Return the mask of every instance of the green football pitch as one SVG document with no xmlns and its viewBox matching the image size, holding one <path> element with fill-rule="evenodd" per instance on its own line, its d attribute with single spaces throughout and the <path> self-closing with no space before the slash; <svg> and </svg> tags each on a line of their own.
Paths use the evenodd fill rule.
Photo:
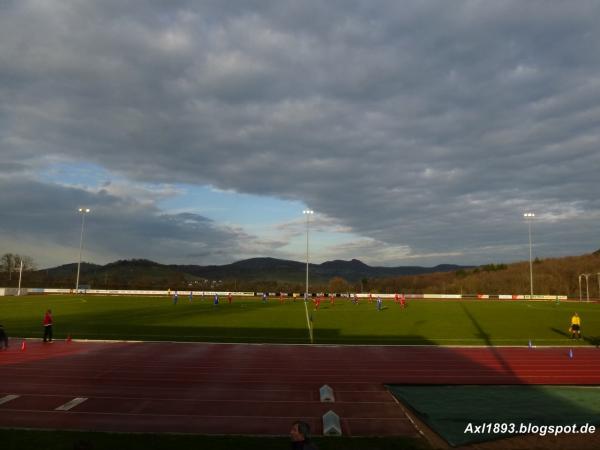
<svg viewBox="0 0 600 450">
<path fill-rule="evenodd" d="M 375 302 L 370 304 L 364 299 L 358 306 L 338 297 L 334 306 L 325 300 L 316 311 L 311 302 L 306 309 L 304 302 L 287 299 L 283 305 L 276 299 L 270 299 L 265 305 L 260 299 L 234 298 L 230 305 L 223 298 L 218 306 L 214 306 L 211 298 L 196 298 L 190 303 L 187 297 L 181 295 L 176 306 L 170 297 L 50 295 L 0 298 L 0 320 L 10 337 L 40 338 L 43 334 L 42 323 L 45 310 L 51 307 L 54 317 L 54 337 L 59 339 L 69 336 L 75 339 L 170 341 L 238 342 L 259 343 L 310 343 L 309 325 L 312 327 L 314 343 L 337 344 L 528 345 L 574 345 L 568 334 L 570 318 L 575 311 L 581 316 L 583 337 L 576 345 L 598 345 L 600 341 L 600 304 L 592 303 L 475 300 L 471 301 L 421 300 L 409 301 L 405 310 L 390 300 L 384 302 L 383 310 L 377 311 Z"/>
</svg>

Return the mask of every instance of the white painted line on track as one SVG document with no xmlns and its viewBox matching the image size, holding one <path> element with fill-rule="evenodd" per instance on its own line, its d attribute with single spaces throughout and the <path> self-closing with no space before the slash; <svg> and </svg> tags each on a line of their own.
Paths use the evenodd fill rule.
<svg viewBox="0 0 600 450">
<path fill-rule="evenodd" d="M 11 394 L 0 398 L 0 405 L 11 401 L 15 399 L 21 397 L 18 395 Z"/>
<path fill-rule="evenodd" d="M 192 344 L 218 346 L 233 346 L 264 347 L 268 346 L 281 347 L 289 346 L 296 347 L 327 348 L 325 347 L 338 348 L 418 348 L 429 349 L 434 348 L 445 349 L 449 348 L 454 349 L 498 349 L 529 348 L 528 344 L 523 339 L 523 344 L 503 344 L 501 343 L 493 345 L 481 344 L 392 344 L 376 343 L 368 344 L 346 343 L 319 343 L 315 344 L 283 342 L 233 342 L 193 341 L 118 340 L 100 339 L 72 339 L 72 342 L 88 344 L 166 344 L 187 345 Z M 560 343 L 557 345 L 535 345 L 533 349 L 563 349 L 571 347 L 584 350 L 587 349 L 594 349 L 595 346 L 585 344 L 581 345 L 573 346 L 571 342 L 558 338 L 556 339 L 537 339 L 536 342 L 545 342 Z M 479 339 L 474 338 L 464 339 L 435 339 L 439 341 L 478 341 Z M 495 341 L 506 341 L 513 342 L 518 339 L 498 339 Z M 13 339 L 39 340 L 31 338 L 23 338 L 16 337 Z M 62 340 L 54 340 L 58 342 Z"/>
<path fill-rule="evenodd" d="M 88 399 L 83 397 L 78 397 L 54 409 L 57 411 L 67 411 L 86 401 Z"/>
</svg>

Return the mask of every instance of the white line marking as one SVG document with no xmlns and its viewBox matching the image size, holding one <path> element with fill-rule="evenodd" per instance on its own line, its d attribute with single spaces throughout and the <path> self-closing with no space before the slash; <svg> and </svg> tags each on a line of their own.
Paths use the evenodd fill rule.
<svg viewBox="0 0 600 450">
<path fill-rule="evenodd" d="M 81 397 L 79 398 L 75 398 L 72 400 L 54 409 L 57 411 L 67 411 L 84 402 L 88 399 L 86 398 Z"/>
<path fill-rule="evenodd" d="M 0 404 L 3 404 L 13 400 L 20 397 L 19 395 L 10 394 L 0 398 Z"/>
<path fill-rule="evenodd" d="M 306 315 L 307 325 L 308 326 L 310 341 L 312 345 L 313 343 L 313 332 L 309 317 L 307 305 L 307 301 L 305 298 L 304 303 L 305 311 Z"/>
<path fill-rule="evenodd" d="M 529 348 L 525 339 L 507 338 L 505 339 L 495 339 L 494 342 L 524 342 L 520 344 L 435 344 L 396 344 L 372 343 L 364 344 L 339 342 L 335 343 L 312 344 L 287 342 L 241 342 L 185 341 L 121 340 L 97 339 L 74 339 L 71 341 L 89 344 L 181 344 L 187 345 L 192 344 L 218 346 L 230 346 L 234 345 L 241 346 L 291 346 L 300 347 L 304 346 L 315 347 L 350 348 L 354 347 L 363 348 L 371 347 L 376 348 L 433 348 L 446 349 L 450 348 L 465 349 L 478 349 L 485 348 L 489 349 L 516 348 Z M 535 339 L 536 342 L 541 341 L 546 342 L 561 343 L 558 345 L 536 345 L 535 347 L 539 349 L 564 349 L 572 346 L 572 342 L 565 338 L 558 338 L 554 339 Z M 478 338 L 454 338 L 448 339 L 438 338 L 434 338 L 435 341 L 482 341 Z M 583 344 L 575 347 L 584 350 L 595 348 L 591 345 Z M 14 337 L 16 340 L 25 338 Z"/>
</svg>

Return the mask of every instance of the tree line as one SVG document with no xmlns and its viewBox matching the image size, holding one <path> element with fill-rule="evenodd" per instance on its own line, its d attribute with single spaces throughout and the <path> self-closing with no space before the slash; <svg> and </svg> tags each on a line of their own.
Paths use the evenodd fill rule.
<svg viewBox="0 0 600 450">
<path fill-rule="evenodd" d="M 10 253 L 5 253 L 0 258 L 0 276 L 3 281 L 12 281 L 18 274 L 21 269 L 21 263 L 23 266 L 23 272 L 30 272 L 36 270 L 35 264 L 32 258 L 28 256 Z"/>
<path fill-rule="evenodd" d="M 458 271 L 376 278 L 364 278 L 350 281 L 338 276 L 325 280 L 310 280 L 310 292 L 333 292 L 337 293 L 356 292 L 421 294 L 426 293 L 455 294 L 528 294 L 530 289 L 529 263 L 525 261 L 509 264 L 489 264 L 469 269 L 462 269 Z M 114 270 L 108 271 L 101 267 L 81 274 L 80 284 L 97 289 L 170 289 L 204 291 L 295 292 L 304 292 L 305 286 L 303 282 L 265 279 L 248 280 L 238 279 L 211 280 L 201 279 L 177 271 L 154 273 L 149 269 Z M 540 295 L 566 295 L 579 298 L 579 282 L 581 274 L 588 274 L 590 297 L 600 298 L 600 251 L 588 255 L 560 258 L 536 259 L 533 265 L 534 293 Z M 0 286 L 17 286 L 20 261 L 23 260 L 23 287 L 71 288 L 75 283 L 76 267 L 61 274 L 53 274 L 45 270 L 35 270 L 34 261 L 29 256 L 7 253 L 0 257 Z M 585 298 L 586 287 L 584 282 L 582 289 Z"/>
</svg>

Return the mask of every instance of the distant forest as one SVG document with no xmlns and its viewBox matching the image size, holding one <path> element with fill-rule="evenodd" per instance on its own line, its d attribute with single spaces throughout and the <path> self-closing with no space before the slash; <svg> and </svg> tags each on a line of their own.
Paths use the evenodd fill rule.
<svg viewBox="0 0 600 450">
<path fill-rule="evenodd" d="M 84 263 L 81 268 L 81 284 L 98 289 L 159 289 L 239 291 L 304 292 L 304 272 L 303 263 L 270 259 L 261 259 L 261 266 L 230 269 L 231 274 L 221 271 L 217 277 L 189 273 L 184 270 L 187 266 L 170 266 L 143 260 L 120 261 L 102 266 Z M 315 267 L 310 283 L 310 291 L 315 292 L 443 293 L 450 294 L 529 294 L 529 261 L 506 264 L 491 264 L 443 272 L 390 276 L 377 276 L 377 270 L 354 260 L 356 267 L 353 272 L 336 274 L 336 268 L 329 262 L 327 277 Z M 584 299 L 586 295 L 586 281 L 582 274 L 588 274 L 590 298 L 600 298 L 600 250 L 592 254 L 560 258 L 536 259 L 533 264 L 534 293 L 548 295 L 567 295 L 572 298 L 578 298 L 581 278 Z M 36 270 L 31 258 L 27 258 L 27 264 L 24 269 L 22 287 L 53 287 L 74 288 L 76 268 L 74 264 L 43 270 Z M 8 287 L 18 285 L 18 265 L 9 268 L 4 263 L 0 268 L 0 286 Z M 208 266 L 205 270 L 225 266 Z M 365 272 L 361 276 L 361 266 Z"/>
</svg>

